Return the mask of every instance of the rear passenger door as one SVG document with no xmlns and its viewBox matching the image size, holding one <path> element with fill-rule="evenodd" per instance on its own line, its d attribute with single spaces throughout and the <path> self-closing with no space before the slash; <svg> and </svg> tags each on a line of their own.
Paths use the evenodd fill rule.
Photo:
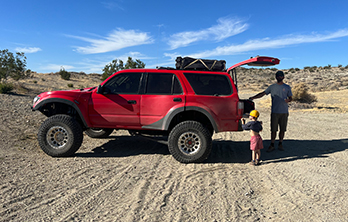
<svg viewBox="0 0 348 222">
<path fill-rule="evenodd" d="M 176 112 L 181 109 L 184 109 L 185 101 L 185 97 L 183 93 L 182 87 L 176 75 L 172 73 L 160 72 L 155 72 L 151 73 L 147 73 L 146 76 L 145 83 L 144 92 L 141 99 L 140 116 L 140 122 L 143 128 L 163 130 L 166 119 L 172 114 Z"/>
</svg>

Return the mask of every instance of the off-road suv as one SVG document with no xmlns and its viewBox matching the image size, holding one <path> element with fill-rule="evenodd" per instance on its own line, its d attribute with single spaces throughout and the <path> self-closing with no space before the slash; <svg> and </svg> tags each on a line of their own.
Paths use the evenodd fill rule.
<svg viewBox="0 0 348 222">
<path fill-rule="evenodd" d="M 240 123 L 243 113 L 247 113 L 255 107 L 252 102 L 239 99 L 236 84 L 236 78 L 235 67 L 246 64 L 261 65 L 274 65 L 279 63 L 278 59 L 267 57 L 255 57 L 233 66 L 224 72 L 208 71 L 182 70 L 166 68 L 150 69 L 132 69 L 119 71 L 108 78 L 97 87 L 65 91 L 44 92 L 34 98 L 32 110 L 38 110 L 48 117 L 41 126 L 38 132 L 38 138 L 39 144 L 43 151 L 49 155 L 56 157 L 73 155 L 81 146 L 83 139 L 83 132 L 93 138 L 107 137 L 116 129 L 128 129 L 131 135 L 160 135 L 167 140 L 169 150 L 175 159 L 182 163 L 201 162 L 208 157 L 212 148 L 212 136 L 214 132 L 235 131 L 241 130 Z"/>
</svg>

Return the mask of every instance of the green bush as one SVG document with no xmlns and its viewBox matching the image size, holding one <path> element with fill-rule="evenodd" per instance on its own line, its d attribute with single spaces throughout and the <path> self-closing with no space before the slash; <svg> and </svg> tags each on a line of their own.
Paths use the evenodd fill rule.
<svg viewBox="0 0 348 222">
<path fill-rule="evenodd" d="M 72 84 L 67 84 L 67 86 L 71 88 L 75 86 Z"/>
<path fill-rule="evenodd" d="M 70 80 L 70 78 L 71 74 L 64 69 L 61 69 L 59 73 L 62 79 L 66 80 Z"/>
<path fill-rule="evenodd" d="M 6 94 L 13 90 L 14 88 L 12 84 L 8 83 L 0 83 L 0 93 L 2 94 Z"/>
</svg>

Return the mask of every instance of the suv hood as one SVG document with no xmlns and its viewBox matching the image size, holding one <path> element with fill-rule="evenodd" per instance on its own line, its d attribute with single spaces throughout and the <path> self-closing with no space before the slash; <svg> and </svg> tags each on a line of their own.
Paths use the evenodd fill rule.
<svg viewBox="0 0 348 222">
<path fill-rule="evenodd" d="M 97 87 L 91 87 L 82 89 L 66 90 L 62 90 L 54 91 L 44 92 L 35 97 L 33 103 L 33 107 L 39 103 L 40 102 L 47 99 L 53 98 L 57 98 L 71 100 L 71 101 L 76 100 L 82 96 L 80 95 L 86 94 L 90 94 L 92 90 L 96 88 Z"/>
<path fill-rule="evenodd" d="M 90 88 L 78 89 L 68 90 L 64 90 L 52 91 L 44 92 L 38 95 L 39 97 L 43 98 L 49 96 L 59 95 L 74 96 L 78 96 L 87 92 L 89 92 L 96 88 L 97 87 L 88 87 Z"/>
</svg>

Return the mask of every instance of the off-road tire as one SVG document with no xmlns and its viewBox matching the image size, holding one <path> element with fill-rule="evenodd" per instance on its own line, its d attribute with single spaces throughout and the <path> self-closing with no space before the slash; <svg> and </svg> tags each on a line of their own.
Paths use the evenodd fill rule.
<svg viewBox="0 0 348 222">
<path fill-rule="evenodd" d="M 201 162 L 205 160 L 209 155 L 211 151 L 212 147 L 212 140 L 211 135 L 208 129 L 204 127 L 201 123 L 194 121 L 184 121 L 175 126 L 171 131 L 169 135 L 168 142 L 168 147 L 170 152 L 174 158 L 178 161 L 182 163 L 190 163 Z"/>
<path fill-rule="evenodd" d="M 103 128 L 90 128 L 84 131 L 86 135 L 87 135 L 92 138 L 105 138 L 109 136 L 114 130 L 115 129 Z"/>
<path fill-rule="evenodd" d="M 45 120 L 40 127 L 38 133 L 38 141 L 41 148 L 45 153 L 53 157 L 61 157 L 70 156 L 74 154 L 78 150 L 82 143 L 83 139 L 83 132 L 81 127 L 75 119 L 68 115 L 54 115 Z"/>
</svg>

